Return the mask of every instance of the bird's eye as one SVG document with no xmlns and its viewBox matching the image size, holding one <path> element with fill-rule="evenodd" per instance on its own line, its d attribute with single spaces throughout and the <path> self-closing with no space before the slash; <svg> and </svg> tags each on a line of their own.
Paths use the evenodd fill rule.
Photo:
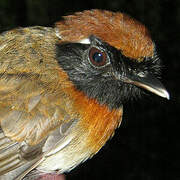
<svg viewBox="0 0 180 180">
<path fill-rule="evenodd" d="M 89 58 L 91 63 L 95 66 L 100 67 L 106 65 L 107 61 L 107 57 L 105 52 L 98 49 L 94 47 L 92 47 L 89 52 Z"/>
</svg>

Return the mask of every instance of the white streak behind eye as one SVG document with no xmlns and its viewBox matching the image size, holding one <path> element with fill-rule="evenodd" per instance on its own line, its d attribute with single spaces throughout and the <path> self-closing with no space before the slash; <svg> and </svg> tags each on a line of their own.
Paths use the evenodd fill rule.
<svg viewBox="0 0 180 180">
<path fill-rule="evenodd" d="M 89 38 L 86 38 L 81 40 L 80 39 L 79 43 L 84 44 L 90 44 L 91 43 Z"/>
<path fill-rule="evenodd" d="M 55 28 L 55 32 L 56 36 L 60 39 L 62 39 L 62 36 L 60 34 L 59 29 Z"/>
</svg>

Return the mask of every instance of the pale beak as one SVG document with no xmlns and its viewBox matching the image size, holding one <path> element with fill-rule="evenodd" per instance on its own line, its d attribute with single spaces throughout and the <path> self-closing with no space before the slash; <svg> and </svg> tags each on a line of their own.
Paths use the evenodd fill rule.
<svg viewBox="0 0 180 180">
<path fill-rule="evenodd" d="M 134 85 L 145 89 L 155 94 L 164 98 L 167 98 L 169 101 L 170 97 L 169 94 L 166 89 L 160 81 L 156 78 L 149 74 L 145 74 L 141 73 L 143 74 L 131 75 L 126 75 L 126 77 L 121 77 L 121 80 L 127 83 L 133 84 Z"/>
</svg>

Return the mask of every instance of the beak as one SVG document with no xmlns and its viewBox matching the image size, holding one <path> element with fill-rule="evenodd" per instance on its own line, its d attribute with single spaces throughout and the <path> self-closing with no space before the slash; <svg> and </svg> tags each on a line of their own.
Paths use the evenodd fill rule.
<svg viewBox="0 0 180 180">
<path fill-rule="evenodd" d="M 139 74 L 135 75 L 126 75 L 126 77 L 121 77 L 121 80 L 127 83 L 133 84 L 134 85 L 145 89 L 155 94 L 164 98 L 167 98 L 169 101 L 170 97 L 169 94 L 161 82 L 156 78 L 149 74 Z"/>
</svg>

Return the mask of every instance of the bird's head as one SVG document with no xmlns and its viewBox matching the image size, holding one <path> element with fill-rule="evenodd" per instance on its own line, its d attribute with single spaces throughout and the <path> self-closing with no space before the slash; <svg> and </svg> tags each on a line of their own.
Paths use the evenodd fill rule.
<svg viewBox="0 0 180 180">
<path fill-rule="evenodd" d="M 56 28 L 57 35 L 61 38 L 61 43 L 58 44 L 56 49 L 58 62 L 63 70 L 67 73 L 70 80 L 75 85 L 76 89 L 84 93 L 89 98 L 95 99 L 101 104 L 105 104 L 111 109 L 117 109 L 126 101 L 134 97 L 138 97 L 144 89 L 161 96 L 169 99 L 169 95 L 168 93 L 158 79 L 160 72 L 160 60 L 157 56 L 155 46 L 149 35 L 147 29 L 141 24 L 135 20 L 124 14 L 98 10 L 92 10 L 90 11 L 86 11 L 65 17 L 64 20 L 57 23 Z"/>
</svg>

